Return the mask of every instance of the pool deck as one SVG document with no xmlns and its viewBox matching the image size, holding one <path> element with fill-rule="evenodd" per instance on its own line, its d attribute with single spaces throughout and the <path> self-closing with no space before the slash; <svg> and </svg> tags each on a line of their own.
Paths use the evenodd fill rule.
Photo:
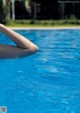
<svg viewBox="0 0 80 113">
<path fill-rule="evenodd" d="M 49 30 L 64 29 L 80 29 L 80 26 L 75 27 L 77 26 L 74 26 L 70 27 L 8 27 L 15 30 L 19 30 L 17 29 L 22 30 L 46 30 L 44 29 Z"/>
</svg>

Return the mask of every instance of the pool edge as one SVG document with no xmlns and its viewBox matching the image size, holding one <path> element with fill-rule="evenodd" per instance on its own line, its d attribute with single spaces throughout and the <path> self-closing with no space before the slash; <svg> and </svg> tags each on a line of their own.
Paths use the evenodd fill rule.
<svg viewBox="0 0 80 113">
<path fill-rule="evenodd" d="M 10 29 L 19 30 L 57 30 L 60 29 L 58 30 L 63 29 L 80 29 L 80 27 L 9 27 Z"/>
</svg>

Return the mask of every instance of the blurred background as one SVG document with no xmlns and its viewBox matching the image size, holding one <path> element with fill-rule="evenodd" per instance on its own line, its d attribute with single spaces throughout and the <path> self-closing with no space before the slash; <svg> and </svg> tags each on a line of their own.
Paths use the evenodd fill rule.
<svg viewBox="0 0 80 113">
<path fill-rule="evenodd" d="M 11 20 L 32 20 L 34 22 L 36 20 L 68 20 L 66 19 L 71 20 L 79 20 L 80 18 L 80 0 L 49 0 L 51 1 L 47 0 L 0 0 L 0 22 L 2 23 L 6 23 L 10 21 Z"/>
</svg>

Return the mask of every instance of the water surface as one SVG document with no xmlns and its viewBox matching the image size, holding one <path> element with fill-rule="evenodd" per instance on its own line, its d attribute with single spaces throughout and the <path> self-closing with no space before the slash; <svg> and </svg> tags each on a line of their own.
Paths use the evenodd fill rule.
<svg viewBox="0 0 80 113">
<path fill-rule="evenodd" d="M 8 109 L 8 113 L 59 113 L 80 113 L 80 62 L 80 29 L 67 29 L 63 30 L 16 30 L 16 31 L 29 39 L 36 44 L 39 48 L 39 50 L 35 55 L 27 57 L 20 59 L 10 59 L 0 60 L 0 106 L 5 105 Z M 0 33 L 0 42 L 1 44 L 5 44 L 16 45 L 11 41 L 4 35 Z"/>
</svg>

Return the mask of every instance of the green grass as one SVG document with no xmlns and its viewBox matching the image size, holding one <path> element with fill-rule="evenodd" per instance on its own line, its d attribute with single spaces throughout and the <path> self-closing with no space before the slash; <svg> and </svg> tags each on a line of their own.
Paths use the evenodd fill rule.
<svg viewBox="0 0 80 113">
<path fill-rule="evenodd" d="M 13 21 L 11 20 L 5 24 L 6 26 L 17 27 L 60 27 L 58 26 L 62 27 L 60 26 L 64 27 L 65 25 L 65 27 L 72 26 L 80 26 L 80 20 L 75 20 L 77 19 L 73 20 L 38 20 L 34 21 L 28 20 L 17 20 Z"/>
</svg>

